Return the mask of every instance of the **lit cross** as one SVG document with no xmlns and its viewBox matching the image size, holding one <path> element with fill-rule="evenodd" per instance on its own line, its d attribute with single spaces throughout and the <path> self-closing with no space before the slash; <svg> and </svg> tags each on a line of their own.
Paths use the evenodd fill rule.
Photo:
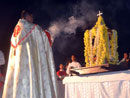
<svg viewBox="0 0 130 98">
<path fill-rule="evenodd" d="M 101 16 L 103 13 L 99 11 L 99 14 L 98 12 L 97 16 Z"/>
</svg>

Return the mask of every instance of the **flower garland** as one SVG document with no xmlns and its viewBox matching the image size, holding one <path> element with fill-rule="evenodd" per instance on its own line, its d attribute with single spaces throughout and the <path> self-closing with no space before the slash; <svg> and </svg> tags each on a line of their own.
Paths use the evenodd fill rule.
<svg viewBox="0 0 130 98">
<path fill-rule="evenodd" d="M 86 67 L 89 66 L 99 65 L 109 62 L 107 63 L 116 64 L 118 60 L 118 56 L 117 47 L 118 49 L 117 40 L 117 32 L 114 30 L 112 30 L 112 37 L 109 41 L 108 29 L 105 24 L 104 20 L 103 20 L 102 16 L 99 16 L 95 26 L 90 30 L 86 30 L 84 34 L 84 42 L 85 48 L 84 53 L 86 65 Z"/>
<path fill-rule="evenodd" d="M 89 66 L 89 58 L 90 54 L 89 56 L 90 52 L 89 54 L 90 50 L 89 37 L 89 31 L 87 29 L 84 34 L 84 39 L 85 47 L 84 54 L 85 58 L 86 66 Z"/>
</svg>

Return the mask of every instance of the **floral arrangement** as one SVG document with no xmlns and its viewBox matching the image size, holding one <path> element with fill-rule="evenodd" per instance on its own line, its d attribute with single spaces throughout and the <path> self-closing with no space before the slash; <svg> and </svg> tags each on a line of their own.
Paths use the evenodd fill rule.
<svg viewBox="0 0 130 98">
<path fill-rule="evenodd" d="M 95 26 L 90 30 L 86 30 L 84 34 L 84 44 L 85 46 L 84 53 L 86 65 L 87 68 L 87 66 L 91 66 L 100 65 L 106 63 L 112 64 L 116 64 L 118 60 L 118 56 L 117 47 L 118 49 L 117 40 L 117 31 L 115 30 L 111 30 L 111 31 L 107 28 L 103 19 L 102 16 L 99 16 Z"/>
</svg>

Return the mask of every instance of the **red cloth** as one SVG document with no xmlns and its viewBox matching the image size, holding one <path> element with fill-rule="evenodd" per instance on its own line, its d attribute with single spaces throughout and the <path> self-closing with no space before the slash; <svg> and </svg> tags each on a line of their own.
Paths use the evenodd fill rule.
<svg viewBox="0 0 130 98">
<path fill-rule="evenodd" d="M 45 30 L 44 31 L 46 34 L 48 38 L 50 45 L 51 47 L 52 45 L 51 36 L 49 32 Z"/>
<path fill-rule="evenodd" d="M 17 36 L 20 32 L 21 31 L 21 27 L 18 25 L 17 25 L 14 30 L 13 36 L 16 37 L 17 37 Z"/>
<path fill-rule="evenodd" d="M 3 77 L 3 74 L 0 73 L 0 78 Z"/>
<path fill-rule="evenodd" d="M 60 69 L 57 73 L 58 76 L 66 76 L 67 75 L 65 71 L 60 71 Z"/>
<path fill-rule="evenodd" d="M 18 41 L 18 42 L 15 46 L 11 41 L 11 45 L 13 48 L 17 48 L 17 47 L 23 40 L 29 36 L 29 34 L 31 34 L 33 30 L 34 30 L 37 25 L 35 24 L 31 30 L 22 38 L 20 39 L 22 40 Z M 13 33 L 14 37 L 18 37 L 17 36 L 19 33 L 21 29 L 20 26 L 17 26 L 14 31 L 14 35 Z"/>
<path fill-rule="evenodd" d="M 2 81 L 0 81 L 0 93 L 2 89 L 2 88 L 4 84 L 4 82 Z M 3 74 L 0 73 L 0 78 L 3 78 L 4 77 Z"/>
</svg>

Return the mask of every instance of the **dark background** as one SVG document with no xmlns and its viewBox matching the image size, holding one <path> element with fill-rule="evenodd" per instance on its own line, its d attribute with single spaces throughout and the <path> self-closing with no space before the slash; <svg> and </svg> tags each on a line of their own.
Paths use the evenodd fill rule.
<svg viewBox="0 0 130 98">
<path fill-rule="evenodd" d="M 18 21 L 20 17 L 21 11 L 25 9 L 28 9 L 32 11 L 34 15 L 34 21 L 35 23 L 40 25 L 43 29 L 48 29 L 52 22 L 57 21 L 61 19 L 67 21 L 69 17 L 74 16 L 80 18 L 80 17 L 84 17 L 85 24 L 75 29 L 76 33 L 68 33 L 60 32 L 60 33 L 55 39 L 53 45 L 53 50 L 56 67 L 57 70 L 60 63 L 61 63 L 65 65 L 66 63 L 70 58 L 72 54 L 76 55 L 78 61 L 83 65 L 84 65 L 84 48 L 83 39 L 84 33 L 86 29 L 90 29 L 95 25 L 97 18 L 96 14 L 97 14 L 100 9 L 103 13 L 103 17 L 107 26 L 112 29 L 116 29 L 118 32 L 118 42 L 119 48 L 118 46 L 119 58 L 121 59 L 123 55 L 123 52 L 130 52 L 130 4 L 130 0 L 19 0 L 15 1 L 11 0 L 9 1 L 5 0 L 0 2 L 0 48 L 4 53 L 6 60 L 5 68 L 3 69 L 6 69 L 8 58 L 10 46 L 10 39 L 13 32 L 13 30 Z"/>
</svg>

